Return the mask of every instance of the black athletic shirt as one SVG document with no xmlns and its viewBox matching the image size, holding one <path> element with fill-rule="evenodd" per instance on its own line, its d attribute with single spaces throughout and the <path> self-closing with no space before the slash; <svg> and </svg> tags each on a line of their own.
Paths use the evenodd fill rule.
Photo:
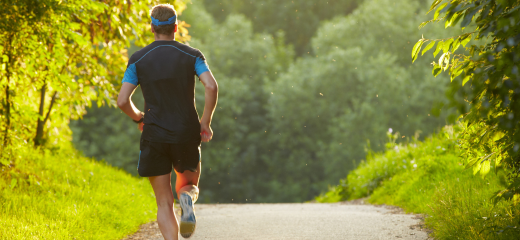
<svg viewBox="0 0 520 240">
<path fill-rule="evenodd" d="M 209 70 L 204 56 L 199 50 L 175 41 L 156 41 L 131 55 L 122 81 L 141 86 L 145 104 L 144 128 L 141 138 L 151 142 L 174 143 L 201 143 L 199 117 L 195 107 L 195 77 Z"/>
</svg>

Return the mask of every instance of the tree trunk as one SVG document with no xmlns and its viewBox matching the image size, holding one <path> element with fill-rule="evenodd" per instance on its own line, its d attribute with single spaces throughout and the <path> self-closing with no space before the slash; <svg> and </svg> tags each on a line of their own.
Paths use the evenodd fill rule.
<svg viewBox="0 0 520 240">
<path fill-rule="evenodd" d="M 39 146 L 43 144 L 43 128 L 45 124 L 49 118 L 50 117 L 50 113 L 55 102 L 57 94 L 57 91 L 54 91 L 47 113 L 44 119 L 40 121 L 39 119 L 37 129 L 37 134 L 34 140 L 35 144 L 35 146 Z M 40 103 L 41 114 L 43 117 L 43 107 L 44 101 L 42 101 L 41 105 Z"/>
<path fill-rule="evenodd" d="M 9 41 L 7 49 L 7 54 L 8 60 L 6 64 L 6 75 L 7 81 L 6 88 L 5 93 L 6 91 L 5 103 L 6 113 L 5 111 L 6 123 L 4 134 L 3 145 L 2 149 L 3 148 L 5 148 L 8 142 L 8 135 L 11 121 L 10 117 L 11 117 L 10 109 L 11 105 L 10 98 L 10 90 L 9 86 L 10 82 L 10 74 L 11 76 L 10 68 L 12 64 L 11 62 L 12 60 L 12 40 L 14 36 L 14 34 L 10 34 L 8 42 Z"/>
<path fill-rule="evenodd" d="M 45 80 L 40 91 L 41 95 L 39 110 L 39 114 L 40 116 L 37 121 L 37 126 L 36 137 L 34 138 L 34 142 L 35 146 L 40 146 L 42 143 L 43 132 L 44 122 L 44 107 L 45 99 L 46 87 L 46 83 Z"/>
<path fill-rule="evenodd" d="M 5 100 L 6 104 L 5 103 L 6 111 L 6 115 L 5 113 L 6 119 L 6 124 L 4 132 L 4 136 L 3 147 L 4 147 L 7 145 L 9 129 L 10 127 L 10 108 L 9 83 L 9 76 L 7 78 L 6 94 Z M 9 75 L 10 74 L 8 72 L 7 75 Z"/>
</svg>

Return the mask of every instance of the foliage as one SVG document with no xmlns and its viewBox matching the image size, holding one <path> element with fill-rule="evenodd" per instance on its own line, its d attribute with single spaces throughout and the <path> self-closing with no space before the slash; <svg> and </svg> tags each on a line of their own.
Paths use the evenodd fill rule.
<svg viewBox="0 0 520 240">
<path fill-rule="evenodd" d="M 459 157 L 460 152 L 456 140 L 460 131 L 460 126 L 447 127 L 439 134 L 427 139 L 423 142 L 412 141 L 406 144 L 396 144 L 395 140 L 400 135 L 388 133 L 387 151 L 383 153 L 368 152 L 366 160 L 361 163 L 357 169 L 353 171 L 335 187 L 317 198 L 318 202 L 334 202 L 367 197 L 370 203 L 395 205 L 403 208 L 409 212 L 426 214 L 426 226 L 433 230 L 433 236 L 437 239 L 517 239 L 520 218 L 520 206 L 511 201 L 504 201 L 495 205 L 489 200 L 489 195 L 493 192 L 504 187 L 506 183 L 506 175 L 502 172 L 485 179 L 474 177 L 471 172 L 465 172 Z"/>
<path fill-rule="evenodd" d="M 270 100 L 271 117 L 279 120 L 274 122 L 270 132 L 282 133 L 282 137 L 276 141 L 279 146 L 281 158 L 304 167 L 309 164 L 315 175 L 320 174 L 330 184 L 346 175 L 355 165 L 355 161 L 363 158 L 365 154 L 364 149 L 368 139 L 370 145 L 377 150 L 383 150 L 385 132 L 390 128 L 402 133 L 401 138 L 411 138 L 422 131 L 427 135 L 444 124 L 444 119 L 430 116 L 430 109 L 444 92 L 445 84 L 432 77 L 428 77 L 426 63 L 412 69 L 404 50 L 408 48 L 415 29 L 412 24 L 421 21 L 421 16 L 414 13 L 421 6 L 415 1 L 391 1 L 381 0 L 364 3 L 350 15 L 337 18 L 323 24 L 312 41 L 312 51 L 296 63 L 274 83 L 269 87 L 274 94 Z M 373 31 L 365 31 L 365 29 L 378 29 Z M 402 21 L 403 17 L 410 21 Z"/>
<path fill-rule="evenodd" d="M 325 1 L 301 0 L 286 1 L 282 2 L 275 0 L 249 1 L 237 0 L 222 0 L 218 1 L 210 0 L 204 0 L 204 5 L 208 12 L 213 15 L 217 22 L 222 22 L 231 14 L 241 14 L 245 16 L 253 23 L 253 27 L 256 32 L 266 32 L 273 35 L 281 30 L 286 33 L 286 44 L 290 44 L 294 46 L 297 55 L 301 56 L 310 50 L 310 41 L 314 34 L 321 24 L 322 21 L 331 19 L 336 16 L 342 16 L 350 14 L 363 0 L 329 0 Z"/>
<path fill-rule="evenodd" d="M 520 0 L 459 0 L 451 1 L 435 0 L 432 5 L 430 11 L 436 10 L 433 19 L 420 25 L 424 26 L 429 22 L 445 21 L 445 27 L 454 26 L 460 22 L 460 29 L 470 28 L 470 32 L 454 37 L 443 39 L 420 39 L 413 49 L 412 56 L 415 61 L 423 43 L 430 42 L 424 50 L 423 54 L 437 44 L 434 56 L 443 51 L 438 63 L 434 62 L 433 74 L 436 75 L 443 71 L 449 70 L 452 82 L 450 101 L 463 113 L 464 131 L 461 135 L 460 146 L 463 150 L 462 154 L 466 159 L 466 166 L 473 169 L 474 174 L 479 172 L 483 177 L 490 171 L 492 163 L 497 167 L 504 167 L 509 173 L 510 185 L 501 191 L 497 192 L 497 199 L 515 199 L 520 202 L 520 127 L 520 74 L 518 69 L 520 61 L 520 51 L 518 45 L 520 41 Z M 481 45 L 476 41 L 466 47 L 466 52 L 456 53 L 457 49 L 461 46 L 465 47 L 471 39 L 480 40 Z"/>
<path fill-rule="evenodd" d="M 126 235 L 137 231 L 139 225 L 155 219 L 156 205 L 153 192 L 147 180 L 143 179 L 138 180 L 121 170 L 116 169 L 94 160 L 80 156 L 72 147 L 70 143 L 60 144 L 58 149 L 41 151 L 34 148 L 28 143 L 17 150 L 17 162 L 0 170 L 0 239 L 120 239 Z"/>
<path fill-rule="evenodd" d="M 126 4 L 122 1 L 90 1 L 84 0 L 66 1 L 48 0 L 42 1 L 20 0 L 18 1 L 3 1 L 0 6 L 2 13 L 0 17 L 0 55 L 2 59 L 0 71 L 0 83 L 2 103 L 0 110 L 0 128 L 2 132 L 2 164 L 6 165 L 16 154 L 8 151 L 10 143 L 15 144 L 25 141 L 32 141 L 37 145 L 43 144 L 66 136 L 68 118 L 79 118 L 84 112 L 84 106 L 90 106 L 94 100 L 99 106 L 107 102 L 113 105 L 116 88 L 122 78 L 127 59 L 126 48 L 131 40 L 136 39 L 136 44 L 141 44 L 150 38 L 148 19 L 148 7 L 156 1 L 139 1 Z M 178 1 L 176 5 L 182 6 L 184 2 Z"/>
</svg>

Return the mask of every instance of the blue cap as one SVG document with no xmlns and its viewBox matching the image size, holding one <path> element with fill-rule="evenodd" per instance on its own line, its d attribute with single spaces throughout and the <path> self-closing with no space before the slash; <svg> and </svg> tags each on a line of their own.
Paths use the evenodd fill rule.
<svg viewBox="0 0 520 240">
<path fill-rule="evenodd" d="M 151 16 L 152 22 L 152 24 L 157 25 L 155 26 L 164 25 L 172 24 L 176 22 L 176 16 L 174 16 L 170 18 L 166 21 L 160 21 Z"/>
</svg>

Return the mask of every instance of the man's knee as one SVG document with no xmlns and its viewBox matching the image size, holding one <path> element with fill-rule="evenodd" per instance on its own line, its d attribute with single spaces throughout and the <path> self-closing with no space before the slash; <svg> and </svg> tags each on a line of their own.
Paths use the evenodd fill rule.
<svg viewBox="0 0 520 240">
<path fill-rule="evenodd" d="M 174 204 L 173 198 L 167 198 L 163 199 L 156 199 L 157 205 L 160 208 L 173 208 L 173 204 Z"/>
</svg>

